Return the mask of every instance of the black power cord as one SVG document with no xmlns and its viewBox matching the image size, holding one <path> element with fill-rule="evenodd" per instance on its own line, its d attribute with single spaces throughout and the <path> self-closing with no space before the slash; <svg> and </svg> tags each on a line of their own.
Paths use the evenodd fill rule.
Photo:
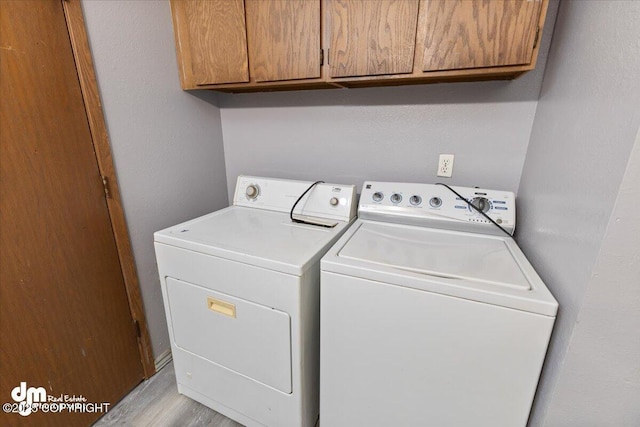
<svg viewBox="0 0 640 427">
<path fill-rule="evenodd" d="M 321 183 L 324 183 L 324 181 L 316 181 L 307 188 L 300 196 L 293 205 L 290 212 L 290 218 L 292 222 L 311 225 L 327 227 L 330 227 L 325 225 L 308 222 L 303 220 L 297 219 L 293 217 L 293 213 L 295 208 L 302 198 L 313 188 L 317 185 Z"/>
<path fill-rule="evenodd" d="M 502 231 L 508 236 L 513 239 L 513 236 L 501 226 L 481 210 L 470 202 L 464 197 L 457 192 L 448 185 L 443 183 L 436 183 L 436 185 L 440 185 L 445 187 L 452 192 L 462 200 L 466 202 L 469 206 L 480 214 L 488 220 Z"/>
</svg>

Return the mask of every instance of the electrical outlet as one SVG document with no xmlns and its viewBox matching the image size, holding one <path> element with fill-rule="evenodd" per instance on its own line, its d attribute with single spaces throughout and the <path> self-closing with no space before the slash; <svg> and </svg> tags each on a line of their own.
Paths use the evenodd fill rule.
<svg viewBox="0 0 640 427">
<path fill-rule="evenodd" d="M 437 172 L 437 176 L 442 177 L 451 177 L 454 163 L 454 154 L 440 154 Z"/>
</svg>

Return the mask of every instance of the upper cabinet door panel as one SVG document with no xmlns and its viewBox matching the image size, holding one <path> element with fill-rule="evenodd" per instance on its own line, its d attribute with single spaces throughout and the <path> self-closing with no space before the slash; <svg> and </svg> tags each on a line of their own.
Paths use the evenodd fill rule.
<svg viewBox="0 0 640 427">
<path fill-rule="evenodd" d="M 249 54 L 250 74 L 253 81 L 262 82 L 316 78 L 320 78 L 320 0 L 245 0 Z"/>
<path fill-rule="evenodd" d="M 328 14 L 330 34 L 330 44 L 329 61 L 332 77 L 362 76 L 411 73 L 413 68 L 419 0 L 328 0 Z"/>
<path fill-rule="evenodd" d="M 423 49 L 423 71 L 449 70 L 527 64 L 531 62 L 534 45 L 542 4 L 539 0 L 421 0 L 420 24 L 424 29 L 424 38 L 417 40 L 417 49 Z"/>
<path fill-rule="evenodd" d="M 187 37 L 180 39 L 187 42 L 189 46 L 181 46 L 182 49 L 188 49 L 193 73 L 193 80 L 196 85 L 249 82 L 244 5 L 243 0 L 173 0 L 174 8 L 185 13 L 184 26 L 181 30 L 188 32 Z"/>
</svg>

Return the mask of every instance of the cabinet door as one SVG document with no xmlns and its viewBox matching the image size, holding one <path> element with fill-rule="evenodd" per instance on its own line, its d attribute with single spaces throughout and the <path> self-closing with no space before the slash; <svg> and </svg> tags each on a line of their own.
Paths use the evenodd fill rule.
<svg viewBox="0 0 640 427">
<path fill-rule="evenodd" d="M 328 0 L 328 14 L 330 34 L 330 42 L 329 61 L 332 77 L 362 76 L 411 73 L 413 69 L 415 40 L 418 14 L 418 0 Z"/>
<path fill-rule="evenodd" d="M 252 81 L 261 82 L 316 78 L 320 77 L 320 0 L 245 0 L 250 72 Z"/>
<path fill-rule="evenodd" d="M 193 82 L 196 85 L 249 82 L 244 4 L 243 0 L 172 0 L 178 39 L 178 47 L 181 51 L 183 62 L 190 62 Z"/>
<path fill-rule="evenodd" d="M 417 42 L 418 48 L 424 51 L 422 71 L 449 70 L 527 64 L 531 62 L 542 4 L 542 0 L 503 0 L 497 1 L 475 0 L 422 0 L 419 22 L 423 31 Z"/>
</svg>

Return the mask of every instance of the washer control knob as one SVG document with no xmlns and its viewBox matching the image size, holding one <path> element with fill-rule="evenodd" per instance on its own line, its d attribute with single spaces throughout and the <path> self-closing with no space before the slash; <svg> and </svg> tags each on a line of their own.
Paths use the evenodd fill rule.
<svg viewBox="0 0 640 427">
<path fill-rule="evenodd" d="M 390 199 L 392 203 L 397 204 L 401 202 L 402 201 L 402 197 L 399 193 L 395 193 L 391 195 Z"/>
<path fill-rule="evenodd" d="M 384 197 L 383 193 L 379 192 L 375 192 L 372 197 L 372 199 L 376 202 L 380 202 Z"/>
<path fill-rule="evenodd" d="M 442 201 L 441 198 L 437 197 L 432 197 L 429 201 L 430 206 L 434 208 L 437 208 L 441 206 L 442 205 Z"/>
<path fill-rule="evenodd" d="M 339 203 L 339 199 L 335 197 L 332 197 L 330 200 L 330 205 L 335 206 L 337 206 Z"/>
<path fill-rule="evenodd" d="M 259 188 L 256 184 L 252 184 L 246 187 L 246 194 L 247 198 L 252 200 L 256 199 L 259 194 Z"/>
<path fill-rule="evenodd" d="M 417 195 L 414 195 L 410 197 L 410 204 L 414 206 L 417 206 L 421 204 L 422 203 L 422 199 L 421 196 Z"/>
<path fill-rule="evenodd" d="M 491 206 L 489 201 L 487 198 L 483 197 L 476 197 L 471 200 L 471 204 L 479 210 L 485 213 L 488 212 Z"/>
</svg>

